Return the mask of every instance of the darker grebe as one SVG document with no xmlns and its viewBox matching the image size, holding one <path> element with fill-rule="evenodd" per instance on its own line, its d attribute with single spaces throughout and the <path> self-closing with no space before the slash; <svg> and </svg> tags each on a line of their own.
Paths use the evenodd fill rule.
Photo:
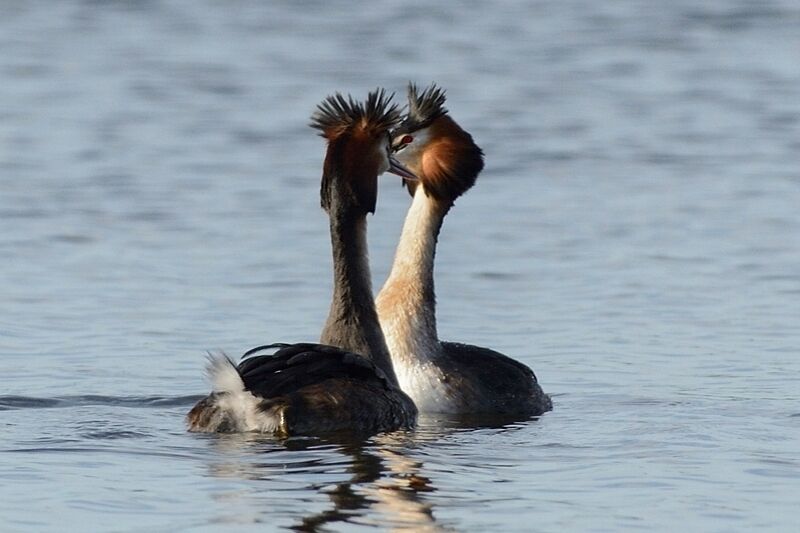
<svg viewBox="0 0 800 533">
<path fill-rule="evenodd" d="M 370 94 L 364 105 L 338 95 L 325 99 L 312 117 L 311 126 L 319 130 L 328 143 L 321 185 L 321 205 L 329 215 L 334 269 L 334 294 L 328 318 L 318 344 L 281 344 L 259 347 L 247 352 L 243 361 L 237 367 L 226 357 L 213 358 L 208 368 L 215 390 L 195 406 L 187 416 L 190 431 L 210 432 L 262 431 L 282 436 L 299 435 L 316 435 L 340 431 L 372 433 L 414 426 L 417 410 L 410 398 L 400 390 L 374 307 L 367 253 L 366 214 L 374 212 L 377 192 L 377 176 L 387 170 L 409 179 L 415 177 L 392 157 L 389 130 L 400 119 L 396 106 L 390 104 L 382 89 Z M 262 350 L 278 348 L 275 354 L 255 355 Z"/>
</svg>

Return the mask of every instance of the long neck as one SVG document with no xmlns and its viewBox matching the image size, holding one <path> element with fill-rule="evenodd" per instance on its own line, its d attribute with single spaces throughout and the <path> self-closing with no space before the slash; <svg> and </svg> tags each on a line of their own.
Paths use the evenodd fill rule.
<svg viewBox="0 0 800 533">
<path fill-rule="evenodd" d="M 333 297 L 328 317 L 321 336 L 321 343 L 336 346 L 369 357 L 386 375 L 396 385 L 397 380 L 379 322 L 373 301 L 366 234 L 366 215 L 332 214 L 330 220 L 330 229 L 333 257 L 334 285 Z"/>
<path fill-rule="evenodd" d="M 449 209 L 443 204 L 429 197 L 420 184 L 416 189 L 411 206 L 406 217 L 390 274 L 377 299 L 377 305 L 382 325 L 388 337 L 400 334 L 409 339 L 423 343 L 434 343 L 438 341 L 435 312 L 434 263 L 437 241 L 444 217 Z M 392 345 L 393 338 L 388 341 Z"/>
</svg>

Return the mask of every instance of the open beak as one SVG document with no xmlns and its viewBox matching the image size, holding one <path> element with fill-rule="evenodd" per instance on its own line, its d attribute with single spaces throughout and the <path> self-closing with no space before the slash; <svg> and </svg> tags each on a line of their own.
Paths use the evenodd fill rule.
<svg viewBox="0 0 800 533">
<path fill-rule="evenodd" d="M 411 181 L 419 181 L 419 178 L 413 173 L 400 163 L 393 157 L 389 155 L 389 167 L 388 172 L 395 174 L 404 178 Z"/>
</svg>

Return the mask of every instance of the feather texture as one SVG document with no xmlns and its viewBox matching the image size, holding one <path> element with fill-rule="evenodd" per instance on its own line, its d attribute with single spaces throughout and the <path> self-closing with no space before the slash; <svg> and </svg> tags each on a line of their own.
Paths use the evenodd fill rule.
<svg viewBox="0 0 800 533">
<path fill-rule="evenodd" d="M 338 92 L 324 99 L 317 107 L 316 112 L 312 115 L 310 124 L 312 128 L 320 130 L 320 135 L 330 140 L 335 139 L 349 129 L 356 127 L 366 134 L 372 134 L 377 131 L 387 131 L 399 122 L 400 114 L 396 104 L 390 104 L 394 94 L 387 95 L 384 89 L 379 88 L 369 94 L 365 103 L 355 101 L 351 95 L 344 96 Z"/>
</svg>

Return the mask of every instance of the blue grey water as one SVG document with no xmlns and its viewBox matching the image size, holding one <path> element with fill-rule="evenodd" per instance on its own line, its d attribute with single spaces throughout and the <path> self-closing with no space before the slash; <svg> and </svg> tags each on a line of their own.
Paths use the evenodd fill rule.
<svg viewBox="0 0 800 533">
<path fill-rule="evenodd" d="M 800 527 L 800 98 L 800 6 L 796 1 L 468 2 L 444 8 L 420 1 L 363 3 L 154 0 L 131 2 L 3 2 L 0 13 L 0 531 L 360 531 L 364 530 L 475 531 L 797 531 Z M 541 419 L 479 428 L 424 417 L 416 431 L 377 436 L 363 443 L 281 442 L 253 435 L 207 436 L 186 433 L 182 416 L 209 387 L 202 374 L 207 350 L 237 354 L 261 342 L 317 340 L 331 291 L 327 221 L 317 202 L 324 143 L 306 124 L 316 102 L 337 89 L 362 97 L 376 85 L 402 92 L 408 80 L 445 86 L 452 114 L 485 149 L 487 169 L 446 220 L 436 267 L 441 337 L 489 346 L 531 365 L 556 407 Z M 386 176 L 369 230 L 375 287 L 384 280 L 409 198 L 395 178 Z"/>
</svg>

